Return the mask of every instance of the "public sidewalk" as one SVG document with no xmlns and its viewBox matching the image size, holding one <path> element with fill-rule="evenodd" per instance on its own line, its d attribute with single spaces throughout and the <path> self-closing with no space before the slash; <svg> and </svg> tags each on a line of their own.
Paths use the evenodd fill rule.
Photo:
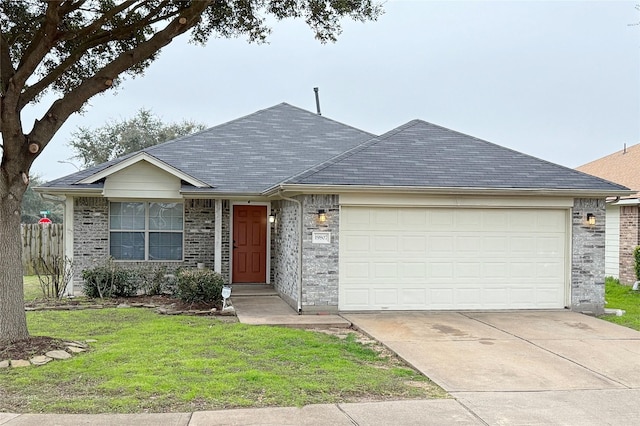
<svg viewBox="0 0 640 426">
<path fill-rule="evenodd" d="M 128 414 L 102 414 L 94 415 L 72 414 L 25 414 L 21 415 L 0 413 L 0 425 L 17 426 L 74 426 L 81 425 L 104 426 L 149 426 L 153 425 L 174 426 L 264 425 L 330 425 L 334 426 L 405 425 L 485 425 L 454 399 L 435 399 L 433 400 L 412 400 L 360 403 L 308 405 L 300 408 L 290 407 L 281 407 L 250 409 L 237 409 L 188 413 Z"/>
</svg>

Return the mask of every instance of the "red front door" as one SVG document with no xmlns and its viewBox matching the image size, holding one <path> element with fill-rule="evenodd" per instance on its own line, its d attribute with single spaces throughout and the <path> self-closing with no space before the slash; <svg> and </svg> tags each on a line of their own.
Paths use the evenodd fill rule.
<svg viewBox="0 0 640 426">
<path fill-rule="evenodd" d="M 266 206 L 236 205 L 233 208 L 233 272 L 232 279 L 234 283 L 266 283 L 267 211 Z"/>
</svg>

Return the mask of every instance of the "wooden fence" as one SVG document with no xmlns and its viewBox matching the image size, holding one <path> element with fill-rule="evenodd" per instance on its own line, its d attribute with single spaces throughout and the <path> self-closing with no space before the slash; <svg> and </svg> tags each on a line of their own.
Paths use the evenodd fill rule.
<svg viewBox="0 0 640 426">
<path fill-rule="evenodd" d="M 63 236 L 64 232 L 62 224 L 50 224 L 46 225 L 34 224 L 21 224 L 22 245 L 22 258 L 23 270 L 25 275 L 31 275 L 35 274 L 33 262 L 39 262 L 41 258 L 48 262 L 51 260 L 52 256 L 64 256 L 64 249 Z"/>
</svg>

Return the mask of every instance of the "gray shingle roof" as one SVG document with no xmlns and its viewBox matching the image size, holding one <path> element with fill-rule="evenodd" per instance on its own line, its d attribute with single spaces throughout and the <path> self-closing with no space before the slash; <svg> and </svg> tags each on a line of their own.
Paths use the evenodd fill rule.
<svg viewBox="0 0 640 426">
<path fill-rule="evenodd" d="M 419 120 L 414 120 L 286 181 L 295 184 L 397 186 L 415 186 L 437 188 L 553 189 L 566 189 L 616 191 L 628 189 L 622 186 L 555 164 L 439 126 Z"/>
<path fill-rule="evenodd" d="M 278 105 L 191 135 L 148 148 L 143 151 L 187 174 L 214 187 L 214 192 L 255 194 L 285 179 L 371 139 L 374 135 L 282 102 Z M 129 157 L 127 156 L 93 168 L 61 178 L 44 185 L 50 187 L 80 187 L 75 183 Z"/>
<path fill-rule="evenodd" d="M 213 187 L 198 189 L 183 184 L 183 189 L 204 192 L 243 194 L 259 194 L 280 184 L 395 186 L 440 188 L 461 188 L 619 191 L 628 189 L 620 185 L 542 160 L 457 132 L 419 120 L 414 120 L 379 137 L 287 104 L 283 103 L 204 131 L 145 149 L 146 153 Z M 85 185 L 76 183 L 127 158 L 131 155 L 50 182 L 43 186 L 61 189 L 101 188 L 101 182 Z"/>
</svg>

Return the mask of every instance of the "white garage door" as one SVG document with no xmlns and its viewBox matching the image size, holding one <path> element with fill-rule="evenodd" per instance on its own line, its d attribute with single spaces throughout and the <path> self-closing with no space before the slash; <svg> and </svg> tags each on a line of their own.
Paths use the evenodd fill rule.
<svg viewBox="0 0 640 426">
<path fill-rule="evenodd" d="M 343 310 L 429 310 L 526 309 L 563 308 L 565 303 L 567 264 L 566 210 L 446 208 L 353 207 L 342 206 L 340 216 L 340 263 L 339 308 Z"/>
</svg>

